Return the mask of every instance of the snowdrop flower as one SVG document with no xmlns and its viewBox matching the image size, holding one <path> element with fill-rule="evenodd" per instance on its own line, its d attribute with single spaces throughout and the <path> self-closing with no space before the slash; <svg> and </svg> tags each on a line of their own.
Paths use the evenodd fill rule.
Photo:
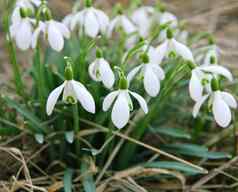
<svg viewBox="0 0 238 192">
<path fill-rule="evenodd" d="M 52 49 L 53 49 L 58 52 L 62 50 L 64 46 L 64 38 L 70 38 L 70 32 L 66 26 L 62 23 L 56 21 L 52 19 L 49 20 L 44 22 L 42 22 L 40 21 L 38 26 L 34 32 L 32 40 L 32 48 L 35 48 L 37 45 L 37 43 L 40 33 L 43 33 L 44 36 L 48 41 Z"/>
<path fill-rule="evenodd" d="M 149 35 L 152 24 L 152 17 L 155 11 L 153 7 L 147 6 L 143 6 L 134 11 L 134 12 L 131 17 L 132 21 L 134 22 L 138 29 L 138 31 L 141 37 L 145 38 Z"/>
<path fill-rule="evenodd" d="M 167 25 L 168 25 L 168 27 L 176 31 L 176 29 L 178 25 L 178 21 L 176 16 L 171 13 L 167 12 L 163 12 L 160 16 L 159 22 L 160 26 Z M 159 42 L 164 41 L 166 38 L 166 29 L 165 29 L 161 31 L 159 35 L 159 39 L 158 37 Z"/>
<path fill-rule="evenodd" d="M 230 81 L 234 80 L 233 79 L 231 72 L 225 68 L 221 66 L 217 65 L 202 65 L 204 66 L 199 66 L 195 68 L 192 71 L 192 75 L 189 84 L 189 89 L 190 97 L 195 101 L 197 101 L 201 99 L 204 91 L 205 89 L 207 92 L 211 92 L 211 81 L 214 76 L 219 75 L 223 76 L 229 80 Z"/>
<path fill-rule="evenodd" d="M 137 32 L 137 28 L 136 27 L 128 17 L 124 15 L 121 14 L 123 13 L 119 13 L 119 15 L 114 18 L 110 23 L 107 33 L 108 37 L 111 37 L 112 36 L 112 32 L 117 29 L 120 28 L 122 28 L 124 32 L 128 35 L 132 34 L 133 33 Z"/>
<path fill-rule="evenodd" d="M 13 22 L 12 23 L 10 27 L 10 35 L 16 42 L 17 47 L 22 50 L 26 50 L 30 48 L 31 44 L 31 40 L 33 35 L 33 24 L 34 20 L 28 17 L 26 12 L 22 9 L 22 16 Z"/>
<path fill-rule="evenodd" d="M 47 100 L 46 109 L 47 115 L 51 115 L 53 111 L 58 99 L 62 92 L 63 92 L 63 100 L 65 103 L 76 104 L 78 100 L 82 106 L 85 110 L 91 113 L 95 113 L 95 104 L 94 100 L 92 96 L 83 84 L 74 80 L 73 79 L 73 74 L 72 69 L 70 65 L 68 65 L 65 70 L 65 79 L 66 79 L 64 83 L 52 91 L 49 96 Z"/>
<path fill-rule="evenodd" d="M 192 53 L 190 49 L 188 47 L 174 39 L 173 36 L 173 34 L 170 28 L 169 30 L 168 28 L 167 33 L 167 38 L 157 49 L 160 54 L 159 63 L 163 61 L 163 59 L 171 53 L 175 53 L 183 58 L 183 59 L 188 60 L 194 62 L 194 58 Z"/>
<path fill-rule="evenodd" d="M 78 24 L 78 27 L 79 25 L 81 31 L 85 32 L 85 34 L 93 38 L 95 38 L 99 33 L 104 34 L 105 34 L 109 24 L 109 17 L 102 11 L 91 6 L 92 5 L 91 1 L 86 1 L 86 4 L 87 8 L 75 14 L 72 18 L 71 24 L 70 26 L 71 30 L 74 30 Z"/>
<path fill-rule="evenodd" d="M 142 54 L 142 60 L 144 62 L 140 65 L 136 67 L 129 73 L 127 78 L 130 83 L 134 77 L 139 73 L 142 75 L 143 79 L 144 87 L 146 91 L 149 96 L 154 97 L 158 95 L 160 90 L 160 81 L 164 79 L 165 77 L 164 71 L 163 70 L 158 64 L 153 62 L 149 60 L 149 56 L 146 54 Z"/>
<path fill-rule="evenodd" d="M 204 103 L 210 96 L 210 101 L 212 105 L 212 112 L 214 116 L 215 120 L 218 124 L 218 125 L 222 127 L 226 127 L 230 124 L 232 117 L 232 116 L 230 108 L 236 109 L 237 107 L 237 103 L 234 97 L 229 93 L 217 90 L 218 91 L 213 92 L 202 97 L 196 103 L 193 109 L 193 114 L 194 118 L 196 118 L 198 114 L 201 107 Z"/>
<path fill-rule="evenodd" d="M 97 50 L 96 54 L 97 58 L 96 59 L 93 63 L 89 65 L 89 74 L 91 78 L 95 81 L 99 82 L 103 82 L 104 86 L 109 89 L 113 86 L 115 81 L 115 77 L 113 72 L 111 68 L 109 63 L 102 57 L 102 52 L 99 50 Z"/>
<path fill-rule="evenodd" d="M 12 14 L 11 20 L 13 23 L 18 22 L 21 20 L 21 9 L 23 9 L 29 11 L 34 12 L 34 6 L 38 7 L 39 5 L 40 7 L 41 1 L 39 0 L 17 0 L 15 7 Z"/>
<path fill-rule="evenodd" d="M 131 96 L 135 98 L 146 115 L 148 112 L 148 107 L 146 102 L 143 97 L 142 97 L 138 94 L 129 90 L 128 87 L 128 83 L 125 77 L 123 77 L 124 75 L 120 77 L 119 88 L 119 90 L 111 92 L 111 93 L 106 96 L 103 102 L 103 111 L 108 111 L 113 104 L 111 118 L 114 125 L 119 129 L 123 128 L 128 122 L 130 118 L 130 113 L 133 109 L 133 105 L 132 101 Z"/>
</svg>

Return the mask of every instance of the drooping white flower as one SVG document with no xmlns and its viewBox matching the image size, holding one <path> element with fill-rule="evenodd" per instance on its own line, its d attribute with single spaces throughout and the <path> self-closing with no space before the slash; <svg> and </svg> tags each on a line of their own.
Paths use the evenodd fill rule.
<svg viewBox="0 0 238 192">
<path fill-rule="evenodd" d="M 138 31 L 141 37 L 146 38 L 147 38 L 150 33 L 151 28 L 153 20 L 152 17 L 155 11 L 153 7 L 147 6 L 143 6 L 134 11 L 134 12 L 131 17 L 132 21 L 134 22 L 138 29 Z"/>
<path fill-rule="evenodd" d="M 215 120 L 218 124 L 218 125 L 222 127 L 226 127 L 229 126 L 230 122 L 231 122 L 232 116 L 230 108 L 236 109 L 237 107 L 237 103 L 234 97 L 229 93 L 221 91 L 216 91 L 209 94 L 205 95 L 198 100 L 195 105 L 193 109 L 193 114 L 194 118 L 196 118 L 199 112 L 201 107 L 209 97 L 212 105 L 212 112 L 214 116 Z"/>
<path fill-rule="evenodd" d="M 133 107 L 133 102 L 132 104 L 131 96 L 133 96 L 138 102 L 140 106 L 146 115 L 148 112 L 148 107 L 146 102 L 143 97 L 142 97 L 138 94 L 127 89 L 121 89 L 112 92 L 106 96 L 103 102 L 103 110 L 107 112 L 114 102 L 113 108 L 112 106 L 112 112 L 111 116 L 113 124 L 118 128 L 120 129 L 124 127 L 128 122 L 130 118 L 130 112 Z"/>
<path fill-rule="evenodd" d="M 39 22 L 39 24 L 35 31 L 34 32 L 32 40 L 32 48 L 35 48 L 37 44 L 37 43 L 40 33 L 43 33 L 45 39 L 47 39 L 51 48 L 57 51 L 61 51 L 63 49 L 64 45 L 64 38 L 70 38 L 70 32 L 66 26 L 64 24 L 51 19 L 51 20 L 43 22 Z"/>
<path fill-rule="evenodd" d="M 100 57 L 93 62 L 93 63 L 89 65 L 89 74 L 90 76 L 94 81 L 101 82 L 105 85 L 104 86 L 108 88 L 109 90 L 113 86 L 115 81 L 115 77 L 113 72 L 110 66 L 110 65 L 104 58 Z"/>
<path fill-rule="evenodd" d="M 79 27 L 81 32 L 83 31 L 87 35 L 93 38 L 100 34 L 98 33 L 105 34 L 109 24 L 109 17 L 102 11 L 93 7 L 88 7 L 83 10 L 75 14 L 72 18 L 72 20 L 70 26 L 71 30 L 74 30 L 78 25 Z"/>
<path fill-rule="evenodd" d="M 164 58 L 170 54 L 172 52 L 173 52 L 182 57 L 183 59 L 188 60 L 194 62 L 194 58 L 191 50 L 185 45 L 181 43 L 174 39 L 172 33 L 170 29 L 168 29 L 167 32 L 167 37 L 165 41 L 159 46 L 158 47 L 157 49 L 160 54 L 159 62 L 162 62 Z"/>
<path fill-rule="evenodd" d="M 162 14 L 161 12 L 159 19 L 159 23 L 161 26 L 164 25 L 168 25 L 168 27 L 174 30 L 176 30 L 176 29 L 178 25 L 178 21 L 177 17 L 173 14 L 169 12 L 163 12 Z M 158 37 L 159 42 L 161 42 L 165 40 L 167 35 L 166 28 L 163 31 L 162 29 L 159 35 L 159 39 Z"/>
<path fill-rule="evenodd" d="M 11 18 L 12 23 L 15 23 L 20 21 L 21 19 L 20 9 L 25 9 L 25 10 L 29 9 L 30 11 L 34 13 L 35 9 L 34 6 L 38 7 L 41 3 L 41 1 L 39 0 L 17 0 L 17 1 L 14 8 Z"/>
<path fill-rule="evenodd" d="M 137 30 L 136 26 L 132 23 L 132 22 L 127 16 L 120 14 L 114 18 L 110 23 L 107 33 L 108 36 L 111 37 L 113 31 L 119 28 L 122 28 L 124 32 L 128 35 L 129 35 L 136 32 Z"/>
<path fill-rule="evenodd" d="M 155 62 L 149 60 L 149 56 L 147 55 L 142 55 L 145 57 L 143 62 L 144 63 L 136 67 L 129 73 L 127 78 L 130 83 L 134 77 L 138 74 L 142 75 L 143 79 L 144 87 L 146 91 L 149 96 L 154 97 L 158 95 L 160 90 L 160 81 L 164 79 L 165 78 L 165 74 L 162 68 Z"/>
<path fill-rule="evenodd" d="M 64 102 L 73 104 L 77 102 L 77 99 L 79 102 L 85 110 L 91 113 L 95 113 L 95 104 L 94 100 L 92 96 L 83 84 L 74 80 L 65 80 L 65 82 L 61 85 L 52 91 L 49 96 L 47 100 L 46 111 L 48 115 L 51 115 L 58 100 L 62 92 L 63 92 L 63 100 Z"/>
<path fill-rule="evenodd" d="M 206 92 L 211 92 L 211 81 L 214 75 L 219 75 L 223 76 L 229 80 L 230 81 L 234 80 L 233 79 L 231 72 L 229 70 L 222 66 L 216 65 L 202 65 L 204 66 L 199 66 L 192 70 L 192 75 L 189 84 L 189 91 L 191 98 L 195 101 L 197 101 L 201 99 L 204 93 L 204 90 L 208 91 Z"/>
<path fill-rule="evenodd" d="M 16 42 L 17 47 L 22 50 L 26 50 L 30 48 L 31 44 L 31 40 L 33 35 L 33 23 L 34 21 L 28 17 L 25 17 L 13 22 L 10 27 L 10 34 L 11 38 L 13 38 Z"/>
</svg>

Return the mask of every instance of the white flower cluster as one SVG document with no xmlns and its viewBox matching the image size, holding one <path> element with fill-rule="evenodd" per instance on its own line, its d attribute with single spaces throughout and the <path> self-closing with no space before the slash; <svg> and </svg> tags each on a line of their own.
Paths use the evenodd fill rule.
<svg viewBox="0 0 238 192">
<path fill-rule="evenodd" d="M 47 40 L 52 48 L 57 51 L 61 51 L 64 46 L 64 38 L 70 38 L 70 31 L 63 23 L 56 21 L 52 19 L 51 13 L 47 6 L 45 1 L 35 0 L 17 0 L 16 6 L 15 6 L 11 20 L 10 32 L 11 38 L 15 39 L 17 47 L 22 50 L 26 50 L 31 47 L 34 48 L 37 46 L 38 40 L 40 33 L 42 33 L 44 38 Z"/>
<path fill-rule="evenodd" d="M 64 38 L 69 38 L 70 34 L 69 29 L 94 38 L 100 35 L 104 35 L 108 38 L 113 38 L 113 32 L 122 30 L 128 39 L 130 44 L 128 47 L 133 47 L 141 36 L 146 41 L 145 45 L 141 48 L 140 53 L 141 64 L 132 69 L 126 78 L 123 70 L 119 68 L 118 90 L 113 91 L 106 96 L 103 102 L 103 111 L 108 111 L 113 104 L 111 116 L 112 121 L 117 128 L 123 128 L 128 122 L 130 118 L 130 113 L 133 109 L 132 97 L 136 99 L 145 114 L 148 113 L 148 107 L 144 98 L 138 94 L 129 90 L 130 84 L 137 75 L 142 77 L 145 91 L 149 96 L 154 97 L 158 96 L 161 82 L 166 78 L 166 74 L 161 65 L 167 58 L 180 56 L 192 69 L 191 78 L 189 85 L 189 92 L 192 99 L 196 102 L 192 115 L 196 118 L 203 103 L 208 100 L 209 109 L 211 108 L 217 123 L 222 127 L 226 127 L 230 124 L 232 117 L 230 108 L 237 108 L 237 103 L 234 97 L 230 94 L 221 90 L 220 83 L 221 76 L 231 81 L 233 80 L 232 74 L 225 68 L 218 65 L 218 53 L 216 45 L 211 45 L 195 58 L 192 50 L 186 45 L 188 32 L 183 29 L 179 29 L 179 23 L 176 17 L 171 13 L 165 11 L 163 7 L 157 8 L 147 6 L 141 7 L 134 11 L 131 17 L 125 16 L 120 8 L 118 14 L 115 18 L 110 21 L 109 17 L 102 11 L 93 7 L 91 0 L 85 0 L 86 8 L 78 12 L 66 16 L 62 23 L 53 20 L 45 1 L 31 0 L 18 0 L 12 16 L 11 35 L 16 41 L 17 46 L 23 50 L 36 47 L 40 32 L 48 40 L 51 47 L 57 51 L 61 51 L 64 46 Z M 73 70 L 69 64 L 65 70 L 65 82 L 54 90 L 48 97 L 47 106 L 47 114 L 51 115 L 59 97 L 63 91 L 63 100 L 67 103 L 75 104 L 78 100 L 84 109 L 89 112 L 95 113 L 95 105 L 94 100 L 83 84 L 73 80 Z M 90 77 L 95 81 L 102 82 L 105 87 L 111 90 L 116 82 L 116 77 L 108 61 L 103 56 L 102 52 L 98 49 L 96 54 L 97 58 L 88 68 Z M 159 44 L 157 48 L 153 47 L 149 42 L 153 25 L 161 27 L 157 35 L 156 39 Z M 31 17 L 36 10 L 36 18 Z M 43 14 L 43 19 L 37 17 Z"/>
</svg>

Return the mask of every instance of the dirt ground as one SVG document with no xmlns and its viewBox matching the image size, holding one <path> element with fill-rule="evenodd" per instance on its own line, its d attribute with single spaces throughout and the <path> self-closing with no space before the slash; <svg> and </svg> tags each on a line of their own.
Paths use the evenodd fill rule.
<svg viewBox="0 0 238 192">
<path fill-rule="evenodd" d="M 179 18 L 187 20 L 189 24 L 189 30 L 194 31 L 206 31 L 213 32 L 217 40 L 218 45 L 222 48 L 223 52 L 223 64 L 233 69 L 238 70 L 238 4 L 238 0 L 164 0 L 167 6 L 169 11 L 174 12 Z M 0 84 L 7 80 L 11 77 L 11 72 L 9 68 L 9 63 L 8 55 L 4 46 L 4 35 L 0 32 Z M 53 13 L 60 18 L 61 18 L 72 10 L 71 9 L 74 0 L 49 0 L 49 3 L 53 10 Z M 107 8 L 120 1 L 110 0 L 95 0 L 98 6 L 103 6 Z M 21 65 L 27 66 L 27 62 L 29 57 L 25 53 L 21 55 Z M 153 1 L 145 0 L 145 4 L 149 4 L 153 3 Z M 129 0 L 119 0 L 126 5 Z M 2 11 L 0 7 L 0 19 Z M 2 30 L 0 24 L 0 31 Z"/>
</svg>

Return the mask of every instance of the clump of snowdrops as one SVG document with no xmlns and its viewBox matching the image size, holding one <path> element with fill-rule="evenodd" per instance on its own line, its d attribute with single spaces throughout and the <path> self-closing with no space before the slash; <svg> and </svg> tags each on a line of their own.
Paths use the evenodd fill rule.
<svg viewBox="0 0 238 192">
<path fill-rule="evenodd" d="M 112 10 L 107 10 L 111 17 L 103 10 L 96 8 L 91 0 L 86 0 L 75 5 L 72 12 L 61 21 L 57 20 L 45 0 L 17 0 L 13 6 L 10 19 L 6 16 L 4 20 L 4 27 L 10 55 L 16 92 L 18 96 L 14 99 L 5 95 L 1 98 L 8 107 L 15 109 L 16 115 L 3 114 L 3 120 L 17 124 L 13 127 L 9 125 L 15 134 L 19 133 L 18 122 L 22 120 L 25 131 L 34 136 L 39 144 L 50 143 L 49 155 L 52 160 L 61 160 L 69 167 L 85 169 L 85 156 L 89 167 L 89 160 L 104 171 L 96 173 L 98 183 L 108 169 L 120 169 L 144 162 L 153 154 L 149 154 L 134 160 L 137 145 L 144 146 L 141 140 L 147 131 L 186 139 L 190 136 L 177 129 L 164 129 L 172 119 L 178 119 L 177 123 L 183 123 L 195 127 L 196 122 L 193 118 L 202 118 L 204 114 L 209 117 L 203 124 L 210 121 L 210 126 L 217 126 L 217 131 L 222 127 L 229 127 L 232 123 L 232 110 L 237 108 L 237 103 L 234 97 L 226 88 L 226 81 L 233 82 L 233 77 L 230 71 L 219 63 L 221 53 L 212 35 L 207 33 L 197 35 L 188 33 L 185 22 L 181 21 L 173 14 L 167 11 L 164 5 L 159 2 L 153 6 L 146 6 L 135 0 L 127 11 L 118 3 Z M 179 152 L 171 145 L 164 145 L 164 151 L 153 148 L 152 151 L 171 158 L 167 168 L 175 161 L 181 166 L 187 166 L 201 173 L 206 172 L 203 168 L 197 166 L 176 156 Z M 22 69 L 15 55 L 23 53 L 29 55 L 33 51 L 33 59 L 28 69 Z M 186 111 L 186 119 L 179 111 L 174 115 L 175 105 Z M 198 46 L 199 41 L 207 42 L 207 45 Z M 106 161 L 116 163 L 107 165 Z M 206 155 L 211 155 L 207 150 Z"/>
</svg>

